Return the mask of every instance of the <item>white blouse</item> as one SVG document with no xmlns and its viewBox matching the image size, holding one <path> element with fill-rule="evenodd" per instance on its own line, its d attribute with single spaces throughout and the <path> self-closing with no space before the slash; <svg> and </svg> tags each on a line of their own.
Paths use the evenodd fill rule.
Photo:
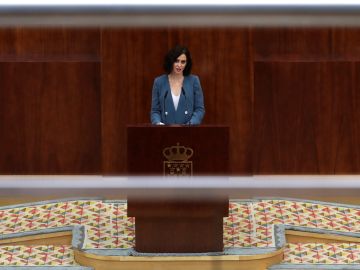
<svg viewBox="0 0 360 270">
<path fill-rule="evenodd" d="M 175 109 L 176 110 L 177 110 L 178 104 L 179 103 L 180 95 L 177 96 L 175 95 L 171 92 L 172 97 Z"/>
</svg>

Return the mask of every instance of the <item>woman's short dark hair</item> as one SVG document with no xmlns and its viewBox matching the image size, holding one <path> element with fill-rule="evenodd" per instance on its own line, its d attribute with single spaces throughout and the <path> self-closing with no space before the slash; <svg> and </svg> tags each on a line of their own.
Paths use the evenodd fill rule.
<svg viewBox="0 0 360 270">
<path fill-rule="evenodd" d="M 169 74 L 172 72 L 173 66 L 173 65 L 177 59 L 180 55 L 185 54 L 187 59 L 186 60 L 186 65 L 182 75 L 186 76 L 189 75 L 191 72 L 192 65 L 192 61 L 190 52 L 187 48 L 183 46 L 177 45 L 177 46 L 171 49 L 166 55 L 164 61 L 164 67 L 165 71 Z"/>
</svg>

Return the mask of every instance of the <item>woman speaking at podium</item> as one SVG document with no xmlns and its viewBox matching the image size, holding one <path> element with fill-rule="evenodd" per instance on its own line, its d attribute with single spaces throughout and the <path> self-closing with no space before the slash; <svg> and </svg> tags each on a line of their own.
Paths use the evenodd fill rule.
<svg viewBox="0 0 360 270">
<path fill-rule="evenodd" d="M 192 61 L 190 53 L 187 47 L 177 46 L 166 53 L 164 64 L 165 74 L 155 78 L 152 91 L 151 120 L 152 124 L 159 125 L 170 125 L 174 124 L 195 125 L 199 125 L 201 122 L 205 113 L 203 94 L 198 76 L 194 75 L 191 75 Z"/>
</svg>

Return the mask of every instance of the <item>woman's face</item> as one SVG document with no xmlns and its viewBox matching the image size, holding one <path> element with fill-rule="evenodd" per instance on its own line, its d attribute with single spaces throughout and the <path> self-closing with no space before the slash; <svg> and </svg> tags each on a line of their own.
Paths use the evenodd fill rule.
<svg viewBox="0 0 360 270">
<path fill-rule="evenodd" d="M 172 72 L 176 74 L 183 74 L 183 72 L 185 68 L 187 62 L 187 58 L 185 54 L 181 54 L 175 61 L 173 64 L 173 68 Z"/>
</svg>

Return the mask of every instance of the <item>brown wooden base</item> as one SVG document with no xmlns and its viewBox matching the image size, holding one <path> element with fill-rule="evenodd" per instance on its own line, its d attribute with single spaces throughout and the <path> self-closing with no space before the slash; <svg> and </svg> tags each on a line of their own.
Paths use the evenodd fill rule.
<svg viewBox="0 0 360 270">
<path fill-rule="evenodd" d="M 135 250 L 139 252 L 162 253 L 216 252 L 217 251 L 223 251 L 223 221 L 222 217 L 213 217 L 197 218 L 193 217 L 187 218 L 168 218 L 164 217 L 154 218 L 149 218 L 137 217 L 135 230 L 136 236 L 136 241 Z"/>
<path fill-rule="evenodd" d="M 223 251 L 223 217 L 228 216 L 229 204 L 227 198 L 208 199 L 196 200 L 176 200 L 169 198 L 160 198 L 155 201 L 136 198 L 128 198 L 128 216 L 134 216 L 136 220 L 135 223 L 135 233 L 136 237 L 135 250 L 139 252 L 154 253 L 190 253 L 219 252 Z"/>
</svg>

